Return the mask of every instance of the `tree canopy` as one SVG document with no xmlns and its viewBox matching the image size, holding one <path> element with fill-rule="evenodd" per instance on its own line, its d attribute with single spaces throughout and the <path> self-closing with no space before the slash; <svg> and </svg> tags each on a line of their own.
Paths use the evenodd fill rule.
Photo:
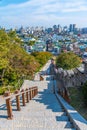
<svg viewBox="0 0 87 130">
<path fill-rule="evenodd" d="M 72 69 L 78 67 L 81 63 L 81 58 L 77 56 L 77 55 L 72 52 L 63 53 L 65 52 L 62 53 L 57 57 L 56 62 L 57 67 L 58 67 L 68 70 L 68 69 Z"/>
<path fill-rule="evenodd" d="M 39 62 L 40 66 L 43 66 L 52 56 L 53 55 L 49 52 L 34 52 L 30 55 L 33 55 L 38 62 Z"/>
<path fill-rule="evenodd" d="M 5 30 L 0 30 L 0 85 L 6 85 L 11 84 L 15 85 L 15 82 L 17 82 L 19 78 L 23 77 L 21 76 L 26 76 L 28 78 L 32 78 L 34 72 L 35 73 L 37 71 L 40 66 L 40 65 L 36 59 L 35 60 L 34 56 L 30 55 L 21 47 L 20 40 L 16 40 L 19 39 L 14 30 L 13 32 L 12 30 L 8 33 L 5 32 Z"/>
<path fill-rule="evenodd" d="M 10 85 L 11 86 L 15 86 L 15 85 L 18 81 L 20 79 L 23 77 L 26 77 L 28 79 L 32 79 L 35 72 L 37 72 L 40 68 L 41 67 L 47 62 L 52 55 L 48 52 L 35 52 L 31 54 L 28 54 L 24 49 L 22 45 L 21 39 L 17 36 L 16 32 L 11 30 L 7 33 L 6 34 L 5 30 L 1 29 L 0 32 L 0 93 L 2 93 L 1 88 L 4 86 Z"/>
</svg>

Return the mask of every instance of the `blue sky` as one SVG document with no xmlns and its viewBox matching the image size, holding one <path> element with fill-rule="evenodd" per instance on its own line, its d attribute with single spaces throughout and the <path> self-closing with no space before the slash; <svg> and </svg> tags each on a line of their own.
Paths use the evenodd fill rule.
<svg viewBox="0 0 87 130">
<path fill-rule="evenodd" d="M 87 0 L 77 0 L 79 1 L 73 0 L 0 0 L 0 26 L 8 28 L 15 27 L 20 27 L 21 25 L 25 27 L 28 26 L 40 26 L 49 27 L 55 25 L 53 24 L 59 25 L 57 24 L 61 24 L 61 26 L 68 25 L 71 23 L 76 23 L 77 25 L 77 27 L 87 27 Z"/>
</svg>

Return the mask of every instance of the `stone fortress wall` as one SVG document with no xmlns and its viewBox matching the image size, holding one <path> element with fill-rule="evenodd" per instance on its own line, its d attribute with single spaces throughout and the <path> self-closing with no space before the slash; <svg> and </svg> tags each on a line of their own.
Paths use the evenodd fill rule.
<svg viewBox="0 0 87 130">
<path fill-rule="evenodd" d="M 69 92 L 67 88 L 70 87 L 79 87 L 84 84 L 87 80 L 87 64 L 85 61 L 83 65 L 82 63 L 81 66 L 77 68 L 70 70 L 64 70 L 61 68 L 56 69 L 58 68 L 56 68 L 54 62 L 52 62 L 50 66 L 50 74 L 54 76 L 53 77 L 56 81 L 58 88 L 58 90 L 57 90 L 60 95 L 69 103 L 70 103 Z"/>
<path fill-rule="evenodd" d="M 55 75 L 56 80 L 57 80 L 61 81 L 63 85 L 65 88 L 70 87 L 78 87 L 84 84 L 87 80 L 87 62 L 83 62 L 85 63 L 81 64 L 81 66 L 77 68 L 70 70 L 63 70 L 62 68 L 58 68 L 58 70 L 53 63 L 51 63 L 50 68 L 50 72 L 51 74 Z"/>
</svg>

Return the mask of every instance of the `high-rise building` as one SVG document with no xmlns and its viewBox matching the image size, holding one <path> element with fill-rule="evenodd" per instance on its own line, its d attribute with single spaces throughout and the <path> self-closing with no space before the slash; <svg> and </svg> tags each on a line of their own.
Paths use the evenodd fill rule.
<svg viewBox="0 0 87 130">
<path fill-rule="evenodd" d="M 83 28 L 82 29 L 82 34 L 87 34 L 87 27 Z"/>
<path fill-rule="evenodd" d="M 73 32 L 77 31 L 76 30 L 76 24 L 73 24 Z"/>
<path fill-rule="evenodd" d="M 76 30 L 76 24 L 70 24 L 69 28 L 69 32 L 75 32 Z"/>
<path fill-rule="evenodd" d="M 69 32 L 73 32 L 73 25 L 71 23 L 69 27 Z"/>
<path fill-rule="evenodd" d="M 58 33 L 61 33 L 62 31 L 62 26 L 61 28 L 60 24 L 58 24 Z"/>
<path fill-rule="evenodd" d="M 54 30 L 57 29 L 57 25 L 55 25 L 53 26 Z"/>
<path fill-rule="evenodd" d="M 68 27 L 66 26 L 63 27 L 63 32 L 68 32 Z"/>
</svg>

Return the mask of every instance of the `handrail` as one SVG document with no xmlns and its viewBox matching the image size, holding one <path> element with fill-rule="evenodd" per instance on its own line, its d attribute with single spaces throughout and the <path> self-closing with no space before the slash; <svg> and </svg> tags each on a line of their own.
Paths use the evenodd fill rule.
<svg viewBox="0 0 87 130">
<path fill-rule="evenodd" d="M 14 95 L 14 94 L 11 95 L 7 97 L 4 97 L 5 100 L 11 98 L 15 97 L 15 96 L 23 94 L 24 92 L 19 91 L 19 93 Z M 25 91 L 27 90 L 24 91 L 26 92 L 30 92 L 30 90 Z M 32 87 L 31 90 L 34 90 Z"/>
<path fill-rule="evenodd" d="M 30 100 L 36 96 L 38 92 L 38 88 L 36 85 L 35 87 L 29 88 L 25 89 L 27 90 L 22 89 L 21 91 L 17 90 L 16 90 L 14 94 L 13 93 L 11 96 L 9 91 L 5 92 L 4 96 L 6 97 L 4 99 L 6 100 L 6 104 L 7 110 L 8 119 L 13 119 L 12 109 L 12 105 L 11 100 L 12 98 L 16 98 L 16 102 L 17 110 L 20 111 L 21 110 L 20 105 L 20 95 L 23 95 L 21 96 L 22 98 L 22 102 L 23 106 L 26 106 L 26 103 L 30 102 L 28 101 Z M 26 99 L 25 97 L 26 95 Z"/>
</svg>

